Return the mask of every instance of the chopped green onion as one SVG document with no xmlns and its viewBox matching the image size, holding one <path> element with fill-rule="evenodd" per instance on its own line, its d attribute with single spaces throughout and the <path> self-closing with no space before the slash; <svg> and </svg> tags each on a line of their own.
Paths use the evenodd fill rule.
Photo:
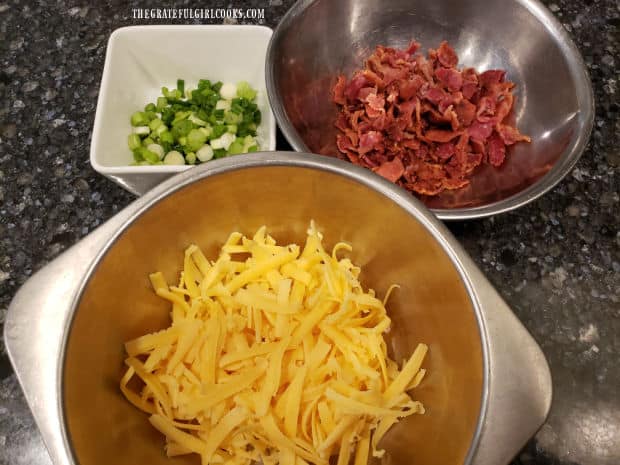
<svg viewBox="0 0 620 465">
<path fill-rule="evenodd" d="M 244 139 L 242 138 L 237 137 L 233 143 L 229 146 L 228 150 L 229 154 L 233 155 L 240 154 L 244 152 Z"/>
<path fill-rule="evenodd" d="M 215 125 L 213 128 L 211 135 L 210 134 L 211 139 L 218 138 L 227 131 L 227 126 L 223 125 L 219 124 L 221 125 Z"/>
<path fill-rule="evenodd" d="M 155 153 L 144 147 L 143 147 L 139 149 L 142 156 L 144 160 L 149 162 L 152 163 L 158 162 L 160 160 L 159 155 Z"/>
<path fill-rule="evenodd" d="M 211 135 L 212 131 L 213 130 L 211 126 L 205 126 L 207 127 L 203 127 L 199 128 L 200 131 L 204 133 L 207 138 Z"/>
<path fill-rule="evenodd" d="M 162 120 L 157 118 L 150 121 L 149 125 L 148 125 L 151 130 L 152 131 L 156 130 L 156 129 L 164 124 Z"/>
<path fill-rule="evenodd" d="M 191 115 L 191 112 L 177 112 L 173 121 L 172 120 L 172 125 L 173 125 L 187 118 Z"/>
<path fill-rule="evenodd" d="M 156 107 L 157 111 L 162 112 L 167 105 L 168 104 L 167 99 L 168 98 L 162 97 L 158 97 Z"/>
<path fill-rule="evenodd" d="M 230 110 L 231 108 L 231 101 L 229 100 L 218 100 L 216 104 L 216 110 Z"/>
<path fill-rule="evenodd" d="M 165 165 L 181 165 L 185 164 L 185 160 L 182 154 L 177 151 L 172 151 L 167 153 L 163 161 Z"/>
<path fill-rule="evenodd" d="M 214 155 L 214 151 L 212 147 L 209 145 L 205 145 L 199 149 L 196 153 L 196 157 L 202 162 L 204 162 L 208 161 L 212 159 Z"/>
<path fill-rule="evenodd" d="M 174 142 L 174 138 L 170 132 L 166 131 L 160 135 L 160 141 L 165 142 L 163 143 L 173 144 Z"/>
<path fill-rule="evenodd" d="M 234 141 L 236 137 L 230 133 L 226 133 L 217 139 L 210 140 L 210 144 L 213 149 L 223 149 L 227 150 Z"/>
<path fill-rule="evenodd" d="M 144 110 L 133 113 L 130 119 L 132 130 L 128 136 L 127 145 L 132 152 L 135 165 L 193 164 L 227 156 L 255 151 L 259 149 L 256 139 L 256 129 L 261 120 L 261 113 L 255 102 L 257 93 L 247 82 L 231 83 L 213 82 L 203 79 L 199 80 L 197 89 L 187 89 L 183 79 L 177 79 L 175 90 L 162 86 L 162 95 L 156 99 L 156 103 L 145 104 Z"/>
<path fill-rule="evenodd" d="M 139 135 L 134 133 L 128 136 L 128 145 L 131 151 L 135 150 L 141 146 L 141 140 Z"/>
<path fill-rule="evenodd" d="M 194 127 L 192 122 L 188 120 L 181 120 L 176 123 L 172 125 L 172 134 L 177 138 L 187 135 Z"/>
<path fill-rule="evenodd" d="M 153 153 L 157 154 L 158 158 L 157 162 L 158 161 L 164 157 L 164 150 L 162 146 L 158 144 L 154 143 L 147 145 L 147 150 Z"/>
<path fill-rule="evenodd" d="M 229 111 L 225 113 L 224 118 L 224 122 L 227 124 L 237 124 L 241 122 L 242 122 L 242 115 L 237 114 L 231 111 Z"/>
<path fill-rule="evenodd" d="M 150 129 L 149 126 L 137 126 L 132 129 L 132 131 L 133 133 L 139 135 L 146 135 L 150 133 Z"/>
<path fill-rule="evenodd" d="M 242 81 L 237 84 L 236 93 L 238 97 L 246 99 L 251 101 L 254 100 L 257 94 L 257 91 L 251 88 L 251 86 L 246 81 Z"/>
<path fill-rule="evenodd" d="M 161 113 L 162 114 L 161 118 L 163 122 L 167 125 L 171 124 L 174 118 L 174 111 L 169 107 L 163 109 Z"/>
<path fill-rule="evenodd" d="M 146 116 L 144 112 L 138 112 L 140 111 L 133 113 L 131 116 L 131 125 L 134 126 L 143 126 L 148 123 Z"/>
<path fill-rule="evenodd" d="M 226 83 L 224 84 L 223 84 L 220 90 L 220 94 L 223 98 L 227 100 L 231 100 L 237 96 L 237 87 L 235 84 L 231 83 Z"/>
<path fill-rule="evenodd" d="M 169 91 L 167 87 L 163 87 L 162 90 L 162 94 L 168 99 L 179 99 L 182 97 L 183 93 L 178 90 L 179 89 L 170 90 Z"/>
<path fill-rule="evenodd" d="M 207 122 L 202 120 L 193 113 L 188 117 L 188 120 L 195 124 L 199 126 L 206 126 L 207 124 Z"/>
<path fill-rule="evenodd" d="M 153 132 L 156 138 L 157 137 L 161 137 L 162 134 L 168 131 L 168 130 L 165 124 L 160 124 Z"/>
<path fill-rule="evenodd" d="M 222 158 L 226 156 L 227 155 L 227 151 L 224 149 L 216 149 L 218 150 L 214 150 L 214 154 L 213 158 L 216 159 Z"/>
<path fill-rule="evenodd" d="M 188 133 L 187 139 L 186 148 L 190 151 L 194 152 L 204 145 L 206 141 L 207 137 L 203 132 L 197 129 L 193 129 Z"/>
</svg>

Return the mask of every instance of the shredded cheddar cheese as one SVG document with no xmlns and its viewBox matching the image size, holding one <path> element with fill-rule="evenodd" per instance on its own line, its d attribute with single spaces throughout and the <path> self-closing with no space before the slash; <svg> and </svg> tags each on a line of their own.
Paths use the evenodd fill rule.
<svg viewBox="0 0 620 465">
<path fill-rule="evenodd" d="M 372 289 L 365 291 L 358 280 L 361 270 L 347 258 L 338 258 L 337 253 L 353 249 L 347 244 L 338 242 L 329 255 L 323 248 L 322 236 L 311 222 L 303 251 L 298 245 L 279 246 L 262 226 L 252 238 L 232 232 L 215 261 L 209 261 L 195 244 L 186 249 L 183 270 L 177 287 L 168 285 L 160 271 L 149 276 L 156 295 L 170 302 L 172 324 L 168 329 L 139 337 L 125 343 L 127 369 L 119 385 L 128 401 L 150 415 L 150 423 L 166 437 L 166 455 L 200 454 L 202 464 L 250 465 L 255 460 L 267 465 L 327 465 L 333 455 L 338 465 L 365 465 L 370 456 L 382 457 L 378 442 L 400 418 L 425 411 L 421 403 L 413 400 L 406 392 L 420 384 L 425 373 L 421 366 L 428 347 L 420 343 L 401 369 L 389 358 L 383 334 L 391 327 L 384 303 L 396 286 L 390 287 L 382 302 Z M 137 376 L 139 383 L 129 383 Z"/>
</svg>

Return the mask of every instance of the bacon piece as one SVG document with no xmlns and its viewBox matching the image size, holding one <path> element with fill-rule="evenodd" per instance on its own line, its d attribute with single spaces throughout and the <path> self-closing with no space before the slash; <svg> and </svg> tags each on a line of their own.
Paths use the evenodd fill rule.
<svg viewBox="0 0 620 465">
<path fill-rule="evenodd" d="M 451 105 L 444 111 L 443 115 L 444 119 L 448 121 L 450 123 L 452 131 L 458 131 L 460 124 L 458 117 L 452 105 Z"/>
<path fill-rule="evenodd" d="M 374 118 L 371 118 L 369 127 L 370 126 L 373 130 L 381 131 L 385 130 L 388 125 L 388 117 L 384 111 L 383 113 L 382 113 L 378 116 Z"/>
<path fill-rule="evenodd" d="M 504 92 L 498 98 L 498 102 L 496 105 L 495 117 L 496 115 L 495 121 L 499 123 L 503 121 L 507 117 L 511 110 L 514 102 L 514 97 L 512 93 L 508 92 Z"/>
<path fill-rule="evenodd" d="M 396 182 L 404 173 L 404 167 L 402 162 L 399 158 L 395 158 L 391 161 L 384 162 L 377 168 L 373 170 L 378 174 L 392 182 Z"/>
<path fill-rule="evenodd" d="M 477 120 L 484 123 L 492 121 L 496 118 L 494 118 L 496 110 L 496 103 L 495 99 L 488 96 L 484 96 L 479 100 L 476 115 Z"/>
<path fill-rule="evenodd" d="M 398 81 L 399 93 L 401 99 L 405 100 L 410 100 L 416 95 L 418 91 L 426 81 L 419 75 L 415 74 L 409 78 Z"/>
<path fill-rule="evenodd" d="M 378 148 L 383 141 L 383 136 L 381 132 L 375 131 L 370 131 L 360 135 L 359 142 L 358 152 L 361 154 L 365 154 L 370 151 Z"/>
<path fill-rule="evenodd" d="M 384 85 L 382 78 L 378 75 L 369 69 L 365 69 L 362 74 L 368 81 L 378 87 L 378 89 L 382 89 Z"/>
<path fill-rule="evenodd" d="M 351 128 L 356 131 L 359 131 L 360 127 L 359 128 L 360 122 L 365 115 L 365 111 L 360 109 L 361 110 L 354 111 L 351 115 L 349 120 L 351 125 Z"/>
<path fill-rule="evenodd" d="M 420 146 L 421 142 L 416 138 L 410 138 L 410 134 L 406 132 L 403 132 L 403 140 L 400 145 L 404 148 L 411 149 L 416 151 L 420 149 L 421 145 Z"/>
<path fill-rule="evenodd" d="M 415 101 L 409 100 L 398 105 L 399 114 L 398 119 L 403 122 L 403 129 L 411 128 L 414 125 L 413 120 L 413 113 L 415 109 Z"/>
<path fill-rule="evenodd" d="M 350 139 L 347 136 L 339 134 L 337 136 L 336 143 L 338 148 L 341 153 L 345 154 L 348 160 L 356 164 L 359 164 L 359 157 L 355 152 L 355 148 L 352 144 Z"/>
<path fill-rule="evenodd" d="M 476 71 L 472 68 L 464 68 L 461 72 L 463 82 L 461 90 L 464 98 L 468 100 L 472 100 L 479 91 L 478 78 Z"/>
<path fill-rule="evenodd" d="M 440 112 L 437 108 L 425 102 L 422 107 L 423 112 L 426 120 L 421 123 L 425 123 L 427 121 L 433 125 L 438 126 L 442 126 L 450 122 L 445 118 L 444 114 Z"/>
<path fill-rule="evenodd" d="M 490 123 L 482 123 L 476 120 L 468 129 L 468 133 L 472 140 L 483 142 L 490 136 L 493 130 L 493 125 Z"/>
<path fill-rule="evenodd" d="M 499 135 L 495 131 L 489 138 L 487 142 L 488 156 L 489 163 L 494 166 L 497 167 L 501 166 L 505 159 L 506 147 L 503 141 Z"/>
<path fill-rule="evenodd" d="M 426 140 L 434 142 L 448 142 L 455 138 L 455 137 L 459 136 L 459 132 L 437 129 L 431 129 L 425 132 L 425 136 Z"/>
<path fill-rule="evenodd" d="M 422 76 L 428 82 L 433 83 L 433 68 L 432 64 L 427 59 L 420 55 L 416 55 L 415 58 L 416 68 L 416 72 Z"/>
<path fill-rule="evenodd" d="M 363 87 L 359 90 L 357 98 L 362 101 L 366 101 L 368 95 L 377 93 L 377 90 L 373 87 Z"/>
<path fill-rule="evenodd" d="M 455 105 L 455 111 L 459 121 L 460 125 L 464 127 L 470 126 L 474 119 L 476 115 L 476 106 L 465 98 Z"/>
<path fill-rule="evenodd" d="M 383 81 L 384 85 L 388 85 L 395 81 L 403 79 L 407 76 L 409 72 L 409 68 L 392 68 L 385 65 L 381 70 L 383 77 Z"/>
<path fill-rule="evenodd" d="M 502 124 L 496 124 L 496 130 L 501 138 L 505 145 L 512 145 L 520 141 L 530 142 L 530 137 L 523 135 L 515 128 L 511 126 Z"/>
<path fill-rule="evenodd" d="M 450 68 L 439 68 L 435 70 L 435 75 L 440 82 L 447 88 L 452 91 L 456 91 L 460 90 L 463 84 L 463 79 L 460 72 L 458 70 Z"/>
<path fill-rule="evenodd" d="M 393 81 L 388 87 L 388 96 L 386 97 L 386 101 L 390 103 L 393 103 L 397 101 L 399 94 L 399 88 L 397 83 Z"/>
<path fill-rule="evenodd" d="M 380 163 L 373 158 L 371 158 L 364 154 L 360 154 L 360 161 L 362 161 L 366 167 L 374 168 L 375 167 L 379 166 Z"/>
<path fill-rule="evenodd" d="M 359 74 L 355 76 L 346 87 L 344 91 L 345 96 L 348 101 L 352 102 L 358 98 L 359 92 L 362 88 L 368 85 L 368 80 L 364 74 Z"/>
<path fill-rule="evenodd" d="M 346 113 L 340 112 L 334 124 L 334 126 L 342 132 L 345 132 L 348 128 L 349 120 L 345 114 Z"/>
<path fill-rule="evenodd" d="M 472 100 L 474 97 L 479 91 L 478 84 L 470 81 L 464 81 L 461 90 L 464 98 L 468 100 Z"/>
<path fill-rule="evenodd" d="M 438 109 L 441 113 L 445 113 L 448 108 L 456 104 L 462 100 L 462 94 L 459 92 L 455 92 L 447 95 L 447 92 L 439 103 Z"/>
<path fill-rule="evenodd" d="M 413 40 L 412 40 L 409 45 L 407 49 L 406 48 L 406 53 L 410 55 L 410 56 L 414 55 L 417 50 L 419 49 L 420 45 L 417 41 Z"/>
<path fill-rule="evenodd" d="M 333 88 L 333 101 L 338 104 L 345 105 L 346 103 L 344 92 L 345 87 L 346 83 L 346 78 L 342 75 L 337 77 L 337 81 Z"/>
<path fill-rule="evenodd" d="M 436 105 L 438 105 L 446 98 L 447 94 L 441 89 L 437 87 L 432 87 L 427 85 L 422 87 L 418 93 L 421 97 L 427 100 Z"/>
<path fill-rule="evenodd" d="M 475 69 L 470 67 L 466 67 L 461 70 L 461 74 L 464 80 L 475 83 L 476 85 L 479 81 L 478 74 Z"/>
<path fill-rule="evenodd" d="M 456 66 L 458 62 L 458 58 L 455 52 L 451 46 L 445 41 L 443 41 L 437 51 L 437 56 L 440 63 L 445 67 L 452 68 Z"/>
<path fill-rule="evenodd" d="M 504 79 L 506 72 L 505 70 L 487 70 L 479 75 L 479 81 L 482 86 L 483 87 L 489 88 L 493 85 L 504 81 Z"/>
<path fill-rule="evenodd" d="M 353 147 L 353 148 L 357 146 L 359 142 L 359 136 L 357 132 L 351 129 L 346 129 L 344 132 L 345 136 L 349 138 Z"/>
<path fill-rule="evenodd" d="M 440 160 L 446 160 L 453 156 L 456 152 L 456 150 L 454 144 L 450 143 L 443 143 L 439 145 L 438 145 L 436 150 L 436 154 Z"/>
<path fill-rule="evenodd" d="M 483 155 L 486 153 L 486 148 L 484 143 L 482 142 L 477 141 L 473 140 L 470 140 L 470 144 L 472 148 L 473 152 Z"/>
<path fill-rule="evenodd" d="M 381 95 L 373 94 L 369 94 L 366 99 L 366 114 L 371 118 L 376 118 L 382 115 L 385 111 L 385 98 Z"/>
</svg>

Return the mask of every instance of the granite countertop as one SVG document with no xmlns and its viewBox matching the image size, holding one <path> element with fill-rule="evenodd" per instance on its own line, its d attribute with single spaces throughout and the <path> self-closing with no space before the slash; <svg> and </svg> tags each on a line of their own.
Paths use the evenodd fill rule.
<svg viewBox="0 0 620 465">
<path fill-rule="evenodd" d="M 618 465 L 620 461 L 620 140 L 619 98 L 620 94 L 620 9 L 616 0 L 554 0 L 546 4 L 568 31 L 585 58 L 594 86 L 597 116 L 589 146 L 573 171 L 546 196 L 516 211 L 488 219 L 448 225 L 544 350 L 553 373 L 554 401 L 548 421 L 516 458 L 512 465 Z M 88 159 L 90 138 L 107 40 L 113 29 L 132 24 L 149 24 L 157 21 L 131 19 L 132 6 L 108 0 L 95 7 L 66 6 L 61 2 L 0 1 L 0 327 L 14 292 L 31 274 L 132 201 L 135 197 L 91 170 Z M 19 387 L 0 338 L 0 464 L 48 465 L 50 461 Z M 212 0 L 206 7 L 264 7 L 266 24 L 274 27 L 291 4 L 290 0 L 235 2 Z M 175 1 L 175 8 L 205 6 Z M 278 148 L 286 148 L 282 138 Z"/>
</svg>

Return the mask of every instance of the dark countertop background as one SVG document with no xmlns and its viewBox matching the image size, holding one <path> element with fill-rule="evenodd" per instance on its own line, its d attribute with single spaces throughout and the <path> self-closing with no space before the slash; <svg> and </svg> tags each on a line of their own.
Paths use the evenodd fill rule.
<svg viewBox="0 0 620 465">
<path fill-rule="evenodd" d="M 550 193 L 518 211 L 483 220 L 448 225 L 540 344 L 550 363 L 554 382 L 554 402 L 547 423 L 517 457 L 512 465 L 620 465 L 620 179 L 619 71 L 620 67 L 620 6 L 617 1 L 546 0 L 546 4 L 570 33 L 585 58 L 594 86 L 597 116 L 590 143 L 575 169 Z M 133 196 L 93 171 L 89 164 L 89 144 L 107 40 L 112 30 L 125 25 L 157 23 L 130 19 L 132 6 L 119 1 L 98 2 L 98 7 L 66 5 L 62 2 L 0 1 L 0 330 L 12 295 L 31 274 L 132 201 Z M 0 336 L 0 465 L 46 465 L 50 462 L 10 365 Z M 265 24 L 274 27 L 291 4 L 290 0 L 249 1 L 200 3 L 175 2 L 161 7 L 265 7 Z M 279 149 L 287 146 L 280 138 Z"/>
</svg>

